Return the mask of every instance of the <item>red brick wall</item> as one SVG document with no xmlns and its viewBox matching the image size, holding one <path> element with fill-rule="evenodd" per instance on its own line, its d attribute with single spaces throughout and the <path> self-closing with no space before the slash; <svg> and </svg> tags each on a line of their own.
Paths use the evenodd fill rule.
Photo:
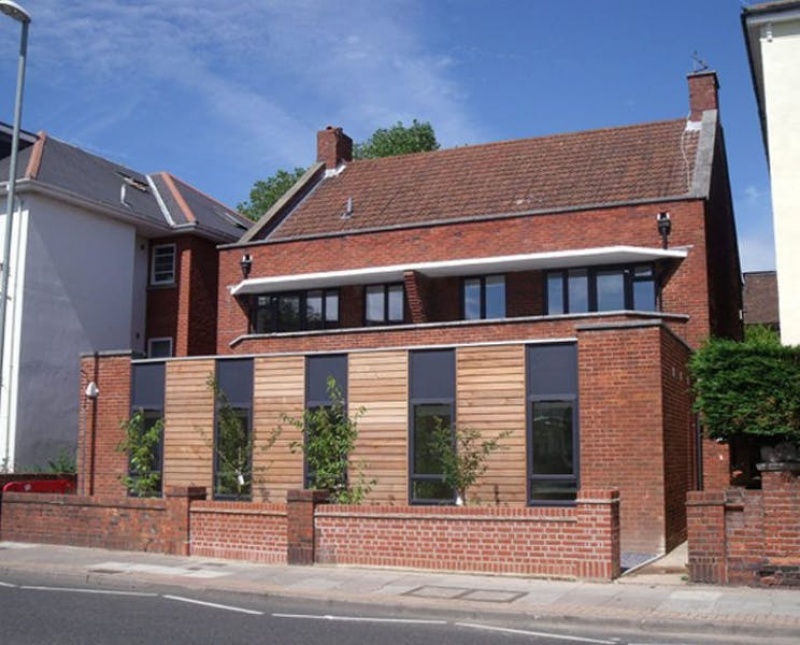
<svg viewBox="0 0 800 645">
<path fill-rule="evenodd" d="M 582 492 L 575 508 L 434 507 L 316 506 L 316 563 L 404 567 L 446 570 L 611 580 L 619 575 L 619 526 L 616 492 L 589 489 Z"/>
<path fill-rule="evenodd" d="M 131 397 L 131 353 L 86 355 L 81 358 L 81 386 L 80 395 L 82 418 L 79 429 L 77 458 L 78 492 L 85 495 L 99 495 L 121 496 L 126 492 L 120 478 L 127 473 L 127 456 L 117 448 L 124 439 L 124 432 L 119 425 L 130 417 Z M 100 392 L 99 397 L 93 401 L 85 397 L 86 386 L 92 381 L 96 383 Z"/>
<path fill-rule="evenodd" d="M 216 345 L 216 332 L 217 280 L 218 256 L 215 245 L 210 241 L 194 236 L 177 236 L 152 240 L 151 244 L 176 243 L 176 281 L 174 286 L 149 286 L 147 301 L 147 338 L 172 337 L 174 356 L 188 356 L 214 354 Z"/>
<path fill-rule="evenodd" d="M 188 555 L 188 507 L 190 497 L 198 492 L 184 489 L 169 493 L 166 499 L 99 498 L 80 495 L 60 495 L 21 493 L 3 493 L 2 498 L 2 525 L 0 529 L 0 539 L 7 541 L 59 544 L 136 551 L 145 551 Z"/>
<path fill-rule="evenodd" d="M 701 491 L 690 493 L 687 503 L 689 556 L 689 573 L 693 582 L 732 584 L 800 586 L 800 479 L 797 472 L 773 471 L 762 471 L 762 490 L 729 489 L 725 491 Z"/>
<path fill-rule="evenodd" d="M 661 334 L 661 374 L 664 457 L 663 468 L 664 472 L 665 534 L 666 544 L 664 549 L 668 552 L 686 540 L 686 496 L 688 492 L 699 488 L 695 424 L 692 409 L 693 396 L 691 392 L 687 364 L 692 351 L 667 329 L 662 327 Z"/>
<path fill-rule="evenodd" d="M 670 246 L 689 246 L 689 255 L 669 281 L 663 293 L 664 311 L 691 316 L 684 331 L 688 343 L 693 346 L 709 335 L 710 323 L 707 270 L 704 202 L 699 200 L 645 205 L 580 212 L 444 225 L 424 228 L 357 234 L 334 238 L 254 245 L 246 248 L 253 258 L 252 277 L 340 270 L 420 262 L 621 245 L 660 247 L 661 243 L 656 226 L 655 213 L 666 210 L 670 212 L 673 225 Z M 241 281 L 241 248 L 230 248 L 220 252 L 220 267 L 217 352 L 224 355 L 233 351 L 252 352 L 266 351 L 261 340 L 246 341 L 232 350 L 229 344 L 248 331 L 246 314 L 227 289 Z M 440 297 L 439 290 L 431 288 L 434 302 Z M 378 335 L 371 346 L 380 346 L 382 338 Z M 530 294 L 533 300 L 542 295 Z"/>
<path fill-rule="evenodd" d="M 665 463 L 664 433 L 662 416 L 661 329 L 659 325 L 624 328 L 609 326 L 579 331 L 578 342 L 580 428 L 580 481 L 582 487 L 619 489 L 621 499 L 622 551 L 655 554 L 664 551 L 666 530 L 664 470 L 660 467 Z"/>
<path fill-rule="evenodd" d="M 191 555 L 269 563 L 285 564 L 287 559 L 287 513 L 285 504 L 278 504 L 242 502 L 221 502 L 203 501 L 192 504 L 190 509 Z"/>
</svg>

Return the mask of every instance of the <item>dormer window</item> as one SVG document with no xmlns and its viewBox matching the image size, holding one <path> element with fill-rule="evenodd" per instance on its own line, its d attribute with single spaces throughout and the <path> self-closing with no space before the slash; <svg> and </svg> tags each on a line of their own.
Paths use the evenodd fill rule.
<svg viewBox="0 0 800 645">
<path fill-rule="evenodd" d="M 159 286 L 172 285 L 175 283 L 176 251 L 176 244 L 164 244 L 162 245 L 156 245 L 152 247 L 151 259 L 150 284 L 154 286 Z"/>
</svg>

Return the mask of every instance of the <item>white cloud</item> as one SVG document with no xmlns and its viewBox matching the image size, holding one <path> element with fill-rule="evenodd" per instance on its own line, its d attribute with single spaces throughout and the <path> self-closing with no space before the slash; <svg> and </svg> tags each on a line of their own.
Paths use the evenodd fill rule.
<svg viewBox="0 0 800 645">
<path fill-rule="evenodd" d="M 439 52 L 429 51 L 424 44 L 424 7 L 413 0 L 355 1 L 344 3 L 325 3 L 309 0 L 240 0 L 214 5 L 188 0 L 141 0 L 135 3 L 123 0 L 41 0 L 32 7 L 30 72 L 56 92 L 62 91 L 85 110 L 53 105 L 54 112 L 73 117 L 58 130 L 50 123 L 36 124 L 65 139 L 85 138 L 88 147 L 111 135 L 136 113 L 141 121 L 155 105 L 174 105 L 177 119 L 198 118 L 198 128 L 207 128 L 202 112 L 237 145 L 240 155 L 267 158 L 276 166 L 309 164 L 315 131 L 329 124 L 341 125 L 357 140 L 368 137 L 376 128 L 415 118 L 432 122 L 443 145 L 453 145 L 479 139 L 465 107 L 464 92 L 451 77 L 453 60 Z M 138 123 L 155 133 L 160 123 Z"/>
<path fill-rule="evenodd" d="M 775 251 L 772 224 L 770 193 L 765 187 L 751 184 L 744 187 L 734 199 L 735 205 L 742 270 L 746 272 L 752 271 L 771 270 L 775 268 Z"/>
</svg>

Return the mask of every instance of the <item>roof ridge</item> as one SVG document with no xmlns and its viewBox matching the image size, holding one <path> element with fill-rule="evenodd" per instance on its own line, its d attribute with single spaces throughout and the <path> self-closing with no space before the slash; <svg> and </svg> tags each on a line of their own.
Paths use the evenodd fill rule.
<svg viewBox="0 0 800 645">
<path fill-rule="evenodd" d="M 48 134 L 44 131 L 40 131 L 37 135 L 37 140 L 33 146 L 26 170 L 25 175 L 28 179 L 37 179 L 40 170 L 44 147 L 48 139 Z"/>
<path fill-rule="evenodd" d="M 234 208 L 232 208 L 204 191 L 167 171 L 161 171 L 159 174 L 169 175 L 173 181 L 182 185 L 200 195 L 204 198 L 225 209 L 226 212 L 240 220 L 242 224 L 250 225 L 254 222 L 242 215 Z"/>
<path fill-rule="evenodd" d="M 346 165 L 355 163 L 360 165 L 390 159 L 401 159 L 415 156 L 428 155 L 443 155 L 467 149 L 501 147 L 509 145 L 520 145 L 531 142 L 590 135 L 603 133 L 633 130 L 639 128 L 649 128 L 661 125 L 665 126 L 678 123 L 686 123 L 687 117 L 677 117 L 679 118 L 666 119 L 616 126 L 608 126 L 584 130 L 577 130 L 532 136 L 479 143 L 465 144 L 447 148 L 440 148 L 436 150 L 415 152 L 389 156 L 366 159 L 354 159 Z"/>
<path fill-rule="evenodd" d="M 162 171 L 160 174 L 164 182 L 186 218 L 190 222 L 195 224 L 197 223 L 197 219 L 194 213 L 189 206 L 184 197 L 175 184 L 176 178 L 166 171 Z"/>
</svg>

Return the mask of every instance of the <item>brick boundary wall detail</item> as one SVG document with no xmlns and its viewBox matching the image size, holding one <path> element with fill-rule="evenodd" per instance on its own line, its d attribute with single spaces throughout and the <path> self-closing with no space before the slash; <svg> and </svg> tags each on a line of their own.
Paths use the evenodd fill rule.
<svg viewBox="0 0 800 645">
<path fill-rule="evenodd" d="M 800 476 L 800 467 L 788 470 L 782 465 L 762 465 L 758 466 L 762 473 L 762 490 L 746 490 L 738 488 L 714 491 L 695 491 L 688 494 L 687 505 L 689 559 L 688 564 L 690 579 L 697 583 L 800 587 Z"/>
<path fill-rule="evenodd" d="M 196 556 L 241 560 L 273 564 L 287 564 L 287 505 L 275 503 L 214 501 L 194 502 L 190 509 L 190 525 L 191 555 Z"/>
<path fill-rule="evenodd" d="M 360 506 L 319 505 L 315 510 L 315 562 L 322 564 L 340 564 L 541 576 L 555 578 L 611 580 L 620 575 L 619 544 L 619 496 L 617 491 L 584 490 L 574 508 L 559 508 Z"/>
<path fill-rule="evenodd" d="M 26 493 L 5 493 L 2 497 L 2 509 L 3 523 L 0 527 L 0 540 L 7 541 L 58 544 L 86 547 L 95 547 L 119 550 L 157 552 L 178 555 L 189 555 L 189 506 L 192 500 L 205 497 L 205 488 L 175 487 L 168 490 L 165 499 L 144 499 L 126 498 L 116 499 L 69 495 Z"/>
</svg>

